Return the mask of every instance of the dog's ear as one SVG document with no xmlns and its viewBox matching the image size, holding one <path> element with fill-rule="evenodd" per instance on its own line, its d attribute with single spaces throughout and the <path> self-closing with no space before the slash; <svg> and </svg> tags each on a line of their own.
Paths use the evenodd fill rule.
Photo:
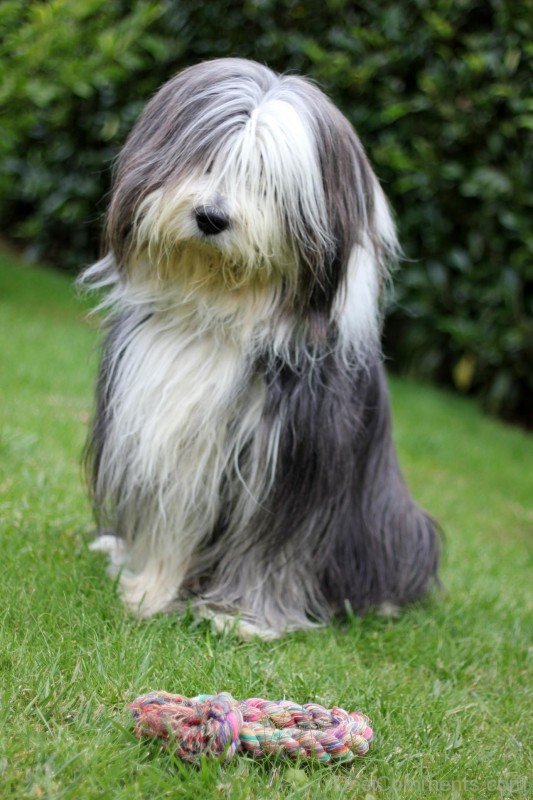
<svg viewBox="0 0 533 800">
<path fill-rule="evenodd" d="M 356 249 L 361 248 L 369 252 L 373 259 L 379 283 L 385 272 L 388 258 L 397 252 L 395 229 L 386 199 L 357 134 L 342 113 L 316 88 L 308 84 L 306 88 L 314 112 L 312 117 L 316 148 L 322 178 L 326 215 L 325 226 L 328 231 L 330 244 L 326 251 L 315 244 L 311 230 L 308 237 L 309 246 L 303 255 L 299 296 L 306 298 L 308 309 L 313 317 L 329 319 L 332 306 L 337 295 L 347 280 L 349 263 Z"/>
<path fill-rule="evenodd" d="M 182 95 L 185 89 L 186 69 L 163 85 L 146 106 L 127 138 L 114 166 L 111 199 L 106 218 L 104 233 L 104 250 L 113 254 L 119 268 L 124 268 L 134 247 L 136 216 L 143 200 L 162 186 L 172 177 L 178 181 L 184 159 L 178 158 L 179 138 L 189 116 L 183 112 L 184 101 Z"/>
<path fill-rule="evenodd" d="M 187 136 L 188 152 L 184 144 L 184 133 L 194 120 L 200 118 L 208 99 L 195 96 L 191 89 L 201 83 L 204 67 L 200 66 L 195 70 L 187 69 L 180 72 L 162 86 L 147 104 L 130 133 L 116 161 L 113 174 L 112 193 L 104 231 L 104 250 L 113 254 L 119 268 L 124 267 L 133 249 L 137 213 L 144 199 L 170 181 L 178 182 L 186 171 L 206 157 L 199 134 Z"/>
<path fill-rule="evenodd" d="M 319 158 L 324 187 L 329 228 L 333 246 L 330 256 L 330 262 L 327 266 L 331 284 L 342 280 L 353 248 L 356 244 L 363 246 L 372 233 L 374 225 L 374 198 L 376 181 L 364 150 L 356 134 L 342 114 L 331 105 L 329 118 L 319 117 L 317 121 L 320 140 Z"/>
</svg>

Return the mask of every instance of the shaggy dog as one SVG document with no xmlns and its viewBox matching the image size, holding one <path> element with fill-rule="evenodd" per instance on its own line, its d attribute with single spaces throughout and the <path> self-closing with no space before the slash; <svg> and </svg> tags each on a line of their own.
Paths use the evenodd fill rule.
<svg viewBox="0 0 533 800">
<path fill-rule="evenodd" d="M 271 637 L 322 622 L 343 611 L 409 603 L 423 595 L 436 576 L 439 546 L 435 523 L 414 503 L 402 479 L 392 444 L 388 394 L 380 350 L 380 294 L 398 247 L 388 205 L 359 140 L 348 121 L 316 86 L 301 77 L 277 74 L 261 64 L 239 59 L 220 59 L 187 68 L 163 86 L 146 107 L 119 156 L 105 232 L 106 256 L 82 276 L 87 285 L 107 288 L 108 330 L 98 379 L 96 412 L 88 449 L 94 506 L 103 531 L 94 548 L 108 551 L 125 602 L 141 616 L 186 605 L 213 617 L 219 627 L 234 618 L 241 634 Z"/>
</svg>

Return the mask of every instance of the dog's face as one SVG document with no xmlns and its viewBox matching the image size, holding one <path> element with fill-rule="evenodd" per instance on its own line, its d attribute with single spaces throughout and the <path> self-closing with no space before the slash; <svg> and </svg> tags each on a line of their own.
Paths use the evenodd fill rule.
<svg viewBox="0 0 533 800">
<path fill-rule="evenodd" d="M 137 270 L 165 281 L 179 280 L 191 287 L 235 290 L 260 285 L 274 286 L 282 302 L 307 314 L 328 314 L 347 272 L 350 258 L 359 247 L 372 252 L 378 271 L 388 250 L 394 247 L 394 230 L 384 197 L 357 137 L 348 122 L 319 89 L 300 77 L 278 75 L 262 65 L 239 59 L 222 59 L 187 68 L 162 87 L 149 103 L 120 154 L 106 232 L 108 246 L 123 274 Z"/>
</svg>

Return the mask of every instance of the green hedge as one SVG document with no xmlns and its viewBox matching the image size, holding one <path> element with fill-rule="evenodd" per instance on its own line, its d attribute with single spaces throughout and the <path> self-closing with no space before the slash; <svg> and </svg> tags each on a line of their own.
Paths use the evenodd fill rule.
<svg viewBox="0 0 533 800">
<path fill-rule="evenodd" d="M 0 194 L 1 229 L 28 242 L 33 256 L 74 268 L 95 256 L 112 160 L 146 98 L 178 68 L 208 57 L 234 55 L 257 58 L 280 70 L 292 69 L 311 75 L 327 90 L 356 126 L 396 211 L 407 262 L 399 272 L 387 322 L 385 344 L 394 366 L 453 384 L 461 391 L 479 393 L 487 409 L 504 416 L 525 419 L 533 385 L 531 370 L 531 296 L 533 235 L 530 216 L 532 199 L 531 140 L 533 103 L 528 94 L 533 39 L 529 4 L 513 0 L 368 0 L 358 3 L 335 0 L 288 2 L 269 0 L 199 3 L 195 0 L 120 2 L 116 0 L 53 0 L 45 3 L 4 0 L 0 8 L 0 27 L 7 31 L 0 52 L 2 116 Z"/>
</svg>

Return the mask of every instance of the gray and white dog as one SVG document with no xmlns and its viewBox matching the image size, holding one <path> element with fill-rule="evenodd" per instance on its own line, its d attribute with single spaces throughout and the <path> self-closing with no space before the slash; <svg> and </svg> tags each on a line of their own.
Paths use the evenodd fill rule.
<svg viewBox="0 0 533 800">
<path fill-rule="evenodd" d="M 94 547 L 108 551 L 126 604 L 143 616 L 188 603 L 222 627 L 233 618 L 242 634 L 272 637 L 321 622 L 349 608 L 359 611 L 384 604 L 400 605 L 419 598 L 435 580 L 440 542 L 435 524 L 413 501 L 402 479 L 392 443 L 388 396 L 380 349 L 380 294 L 398 245 L 387 202 L 354 129 L 317 86 L 298 76 L 277 74 L 261 64 L 239 59 L 220 59 L 186 69 L 163 86 L 146 107 L 119 156 L 105 232 L 106 255 L 81 278 L 89 286 L 107 288 L 108 330 L 99 374 L 96 413 L 88 447 L 93 503 L 103 532 Z"/>
</svg>

